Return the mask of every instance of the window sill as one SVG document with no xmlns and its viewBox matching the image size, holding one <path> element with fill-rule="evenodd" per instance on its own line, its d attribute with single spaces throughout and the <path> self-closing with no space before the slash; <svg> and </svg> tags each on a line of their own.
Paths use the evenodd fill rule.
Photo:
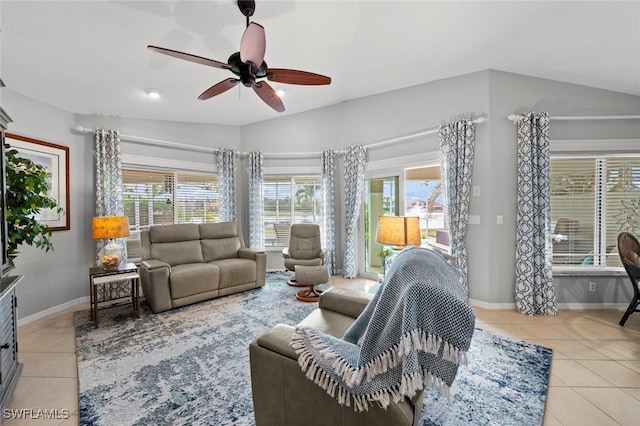
<svg viewBox="0 0 640 426">
<path fill-rule="evenodd" d="M 552 273 L 554 277 L 572 276 L 627 276 L 625 269 L 622 267 L 591 266 L 577 266 L 573 267 L 567 266 L 554 266 L 552 269 Z"/>
</svg>

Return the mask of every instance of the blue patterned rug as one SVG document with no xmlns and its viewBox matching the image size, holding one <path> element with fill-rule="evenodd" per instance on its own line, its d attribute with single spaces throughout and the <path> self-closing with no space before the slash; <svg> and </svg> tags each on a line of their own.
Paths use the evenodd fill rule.
<svg viewBox="0 0 640 426">
<path fill-rule="evenodd" d="M 294 296 L 299 289 L 285 285 L 287 273 L 269 272 L 266 287 L 154 315 L 144 303 L 140 320 L 133 318 L 130 307 L 119 307 L 100 311 L 100 329 L 94 329 L 87 311 L 76 313 L 76 342 L 78 362 L 80 425 L 253 425 L 248 344 L 279 322 L 294 325 L 316 308 L 318 304 L 298 302 Z M 451 401 L 436 396 L 434 391 L 426 393 L 420 425 L 463 425 L 470 424 L 531 425 L 542 424 L 551 360 L 551 349 L 497 336 L 476 328 L 469 354 L 469 367 L 461 367 L 451 390 Z"/>
</svg>

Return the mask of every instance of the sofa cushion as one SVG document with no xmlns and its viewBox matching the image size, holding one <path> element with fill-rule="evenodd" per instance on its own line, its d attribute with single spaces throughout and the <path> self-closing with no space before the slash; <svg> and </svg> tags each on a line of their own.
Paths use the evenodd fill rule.
<svg viewBox="0 0 640 426">
<path fill-rule="evenodd" d="M 196 239 L 191 241 L 170 242 L 160 243 L 155 243 L 151 245 L 151 258 L 161 260 L 173 266 L 178 265 L 192 263 L 203 263 L 203 258 L 200 240 Z"/>
<path fill-rule="evenodd" d="M 295 265 L 308 266 L 318 266 L 322 265 L 322 258 L 317 258 L 308 260 L 294 259 L 290 258 L 288 259 L 284 259 L 284 263 L 286 268 L 290 270 L 295 270 Z"/>
<path fill-rule="evenodd" d="M 214 261 L 209 264 L 216 265 L 219 269 L 219 287 L 220 289 L 257 281 L 256 280 L 256 265 L 255 261 L 246 259 L 232 258 L 234 259 L 223 259 Z"/>
<path fill-rule="evenodd" d="M 214 239 L 219 238 L 238 237 L 239 235 L 237 225 L 235 222 L 219 222 L 217 223 L 207 223 L 199 224 L 199 238 L 204 239 Z"/>
<path fill-rule="evenodd" d="M 218 281 L 219 273 L 217 265 L 202 263 L 194 263 L 192 264 L 186 264 L 178 265 L 172 268 L 170 276 L 170 286 L 172 299 L 177 299 L 209 291 L 218 290 Z"/>
<path fill-rule="evenodd" d="M 324 309 L 316 309 L 298 324 L 297 326 L 303 328 L 313 328 L 335 337 L 341 338 L 354 321 L 354 318 L 348 316 L 340 313 Z"/>
<path fill-rule="evenodd" d="M 231 258 L 238 258 L 238 250 L 242 247 L 238 237 L 226 237 L 228 238 L 206 239 L 201 240 L 202 251 L 204 262 L 210 262 L 215 260 Z"/>
<path fill-rule="evenodd" d="M 200 232 L 198 224 L 171 224 L 173 225 L 152 226 L 149 230 L 149 239 L 151 244 L 197 240 L 200 239 Z"/>
<path fill-rule="evenodd" d="M 289 250 L 292 257 L 296 259 L 306 260 L 318 258 L 320 253 L 320 236 L 318 235 L 300 238 L 292 235 L 290 238 Z"/>
</svg>

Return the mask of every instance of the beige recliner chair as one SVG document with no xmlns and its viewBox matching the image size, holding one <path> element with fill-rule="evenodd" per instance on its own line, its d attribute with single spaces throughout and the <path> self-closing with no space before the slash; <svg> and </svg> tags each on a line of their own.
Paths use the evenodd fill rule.
<svg viewBox="0 0 640 426">
<path fill-rule="evenodd" d="M 315 224 L 292 224 L 290 234 L 289 247 L 283 249 L 284 264 L 286 269 L 295 272 L 295 265 L 308 266 L 318 266 L 323 264 L 324 258 L 326 252 L 321 246 L 320 227 Z"/>
<path fill-rule="evenodd" d="M 423 402 L 423 391 L 418 391 L 414 398 L 405 400 L 398 404 L 392 404 L 385 410 L 374 404 L 365 412 L 355 412 L 353 408 L 341 405 L 323 389 L 307 378 L 298 364 L 298 355 L 289 344 L 294 330 L 292 325 L 278 324 L 270 331 L 250 343 L 250 358 L 251 380 L 256 426 L 415 426 L 419 418 Z M 337 337 L 342 336 L 364 309 L 374 295 L 343 288 L 333 287 L 320 295 L 319 306 L 297 326 L 313 328 Z"/>
</svg>

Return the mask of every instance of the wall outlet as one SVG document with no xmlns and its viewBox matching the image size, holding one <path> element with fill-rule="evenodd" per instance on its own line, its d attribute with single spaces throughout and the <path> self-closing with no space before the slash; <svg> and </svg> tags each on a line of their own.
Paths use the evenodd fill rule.
<svg viewBox="0 0 640 426">
<path fill-rule="evenodd" d="M 474 224 L 479 225 L 480 223 L 480 216 L 478 215 L 469 215 L 468 219 L 468 223 L 470 224 Z"/>
<path fill-rule="evenodd" d="M 497 215 L 497 225 L 502 225 L 504 220 L 502 215 Z"/>
<path fill-rule="evenodd" d="M 589 282 L 589 291 L 591 292 L 595 292 L 596 290 L 596 283 L 594 282 Z"/>
<path fill-rule="evenodd" d="M 473 188 L 473 196 L 475 197 L 479 197 L 481 194 L 481 189 L 480 185 L 474 185 Z"/>
</svg>

